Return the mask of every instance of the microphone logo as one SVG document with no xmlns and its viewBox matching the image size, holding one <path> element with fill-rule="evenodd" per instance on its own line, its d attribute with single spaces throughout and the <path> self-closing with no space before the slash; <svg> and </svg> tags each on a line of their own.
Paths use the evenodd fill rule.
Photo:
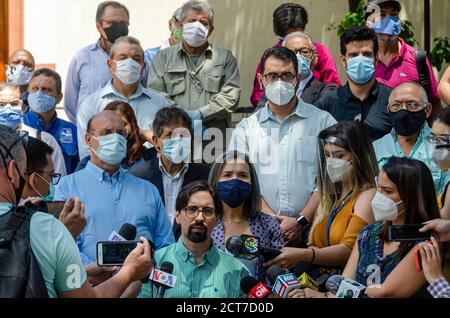
<svg viewBox="0 0 450 318">
<path fill-rule="evenodd" d="M 173 288 L 175 286 L 176 280 L 176 276 L 167 273 L 158 269 L 154 268 L 152 274 L 151 273 L 152 281 L 153 281 L 167 286 L 171 288 Z"/>
</svg>

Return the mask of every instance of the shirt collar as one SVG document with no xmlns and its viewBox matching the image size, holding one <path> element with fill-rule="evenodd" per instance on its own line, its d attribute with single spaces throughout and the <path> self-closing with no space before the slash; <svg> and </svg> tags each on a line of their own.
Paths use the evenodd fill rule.
<svg viewBox="0 0 450 318">
<path fill-rule="evenodd" d="M 304 89 L 307 85 L 313 76 L 313 75 L 312 71 L 309 76 L 304 79 L 301 80 L 299 87 L 297 91 L 297 96 L 300 96 Z"/>
<path fill-rule="evenodd" d="M 57 118 L 57 116 L 56 111 L 54 114 L 48 126 L 49 127 L 45 127 L 44 121 L 40 115 L 35 112 L 31 110 L 27 113 L 27 115 L 32 122 L 37 124 L 39 128 L 39 130 L 43 131 L 47 131 L 51 130 L 51 129 L 55 123 Z"/>
<path fill-rule="evenodd" d="M 405 41 L 400 37 L 398 37 L 398 40 L 401 44 L 401 48 L 399 54 L 398 53 L 398 58 L 404 60 L 406 56 L 408 49 Z"/>
<path fill-rule="evenodd" d="M 85 169 L 91 174 L 101 183 L 106 182 L 104 181 L 109 182 L 110 178 L 110 174 L 107 172 L 103 170 L 90 161 L 87 164 Z M 112 179 L 114 181 L 120 182 L 122 181 L 124 177 L 126 172 L 125 171 L 122 167 L 118 167 L 120 168 L 113 174 Z"/>
<path fill-rule="evenodd" d="M 210 43 L 208 43 L 208 45 L 206 49 L 200 54 L 205 54 L 208 58 L 212 56 L 211 55 L 213 50 L 213 45 Z M 181 42 L 176 45 L 178 45 L 177 50 L 178 54 L 182 55 L 180 54 L 183 52 L 184 54 L 188 54 L 184 48 L 183 46 L 183 42 Z"/>
<path fill-rule="evenodd" d="M 264 108 L 263 107 L 259 113 L 258 120 L 261 123 L 266 121 L 270 119 L 274 121 L 279 122 L 279 121 L 269 108 L 269 106 L 268 102 L 267 102 Z M 308 114 L 305 111 L 305 107 L 301 107 L 306 103 L 301 99 L 297 97 L 298 101 L 296 108 L 293 113 L 292 113 L 286 118 L 283 121 L 291 117 L 292 116 L 297 116 L 304 119 L 308 118 Z"/>
<path fill-rule="evenodd" d="M 125 101 L 127 101 L 135 99 L 143 95 L 143 94 L 147 96 L 147 97 L 151 99 L 151 95 L 149 91 L 145 89 L 144 88 L 140 83 L 135 93 L 131 96 L 127 98 L 119 93 L 114 87 L 111 80 L 107 85 L 102 88 L 101 93 L 101 97 L 104 98 L 110 95 L 112 95 L 121 99 Z"/>
<path fill-rule="evenodd" d="M 350 89 L 348 81 L 344 87 L 344 90 L 345 96 L 347 100 L 348 101 L 352 99 L 354 99 L 358 101 L 361 101 L 356 97 L 354 96 Z M 379 85 L 378 81 L 375 80 L 374 84 L 370 89 L 368 96 L 376 97 L 378 94 L 380 85 Z"/>
<path fill-rule="evenodd" d="M 5 214 L 10 211 L 13 205 L 10 203 L 0 203 L 0 216 Z"/>
<path fill-rule="evenodd" d="M 163 175 L 164 175 L 172 179 L 177 179 L 184 175 L 187 171 L 188 169 L 188 165 L 186 162 L 180 171 L 174 176 L 173 176 L 169 173 L 167 171 L 162 162 L 161 158 L 159 156 L 158 162 L 159 160 L 159 168 Z"/>
<path fill-rule="evenodd" d="M 181 236 L 176 244 L 176 255 L 179 255 L 184 262 L 187 262 L 191 257 L 195 258 L 194 254 L 185 247 L 182 237 Z M 211 239 L 212 244 L 211 248 L 203 255 L 202 260 L 205 259 L 211 265 L 217 265 L 220 259 L 220 256 L 216 246 L 214 244 Z"/>
</svg>

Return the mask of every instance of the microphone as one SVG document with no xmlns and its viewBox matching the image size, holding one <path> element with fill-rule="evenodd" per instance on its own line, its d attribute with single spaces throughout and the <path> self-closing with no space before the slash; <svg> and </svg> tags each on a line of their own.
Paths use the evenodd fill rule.
<svg viewBox="0 0 450 318">
<path fill-rule="evenodd" d="M 157 293 L 156 298 L 163 298 L 165 293 L 166 289 L 174 287 L 176 282 L 176 276 L 172 275 L 173 269 L 173 263 L 169 262 L 163 262 L 159 270 L 155 268 L 152 271 L 151 275 L 153 281 L 157 287 Z"/>
<path fill-rule="evenodd" d="M 270 291 L 263 283 L 259 282 L 254 278 L 250 276 L 246 276 L 241 280 L 240 284 L 241 290 L 245 293 L 247 298 L 250 299 L 259 299 L 268 298 L 271 292 Z"/>
<path fill-rule="evenodd" d="M 336 295 L 340 285 L 344 278 L 342 275 L 334 275 L 330 277 L 329 277 L 327 281 L 326 282 L 326 286 L 327 290 L 331 292 Z"/>
<path fill-rule="evenodd" d="M 295 275 L 291 273 L 286 273 L 283 269 L 278 266 L 274 265 L 268 269 L 267 274 L 271 280 L 275 282 L 273 286 L 272 291 L 278 298 L 287 298 L 290 291 L 302 287 L 299 281 Z"/>
<path fill-rule="evenodd" d="M 112 232 L 108 239 L 108 241 L 122 241 L 135 240 L 137 231 L 136 226 L 133 225 L 128 223 L 124 223 L 121 227 L 118 233 L 115 231 Z"/>
<path fill-rule="evenodd" d="M 276 257 L 281 254 L 281 251 L 274 249 L 261 246 L 259 238 L 254 236 L 244 234 L 239 236 L 233 236 L 228 239 L 226 243 L 226 249 L 234 256 L 238 258 L 251 259 L 255 258 L 260 255 L 262 255 L 266 262 Z"/>
<path fill-rule="evenodd" d="M 319 290 L 318 285 L 318 283 L 313 279 L 305 272 L 298 277 L 298 279 L 301 285 L 301 288 L 309 288 L 313 290 L 318 291 Z"/>
<path fill-rule="evenodd" d="M 351 279 L 343 277 L 342 275 L 333 275 L 327 280 L 326 285 L 327 289 L 331 292 L 335 294 L 337 298 L 367 298 L 367 295 L 365 294 L 366 286 L 363 285 Z"/>
</svg>

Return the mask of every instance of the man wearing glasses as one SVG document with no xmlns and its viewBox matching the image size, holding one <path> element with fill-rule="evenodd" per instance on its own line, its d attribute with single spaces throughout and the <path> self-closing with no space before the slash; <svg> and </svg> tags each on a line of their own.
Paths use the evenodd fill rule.
<svg viewBox="0 0 450 318">
<path fill-rule="evenodd" d="M 228 150 L 247 154 L 255 166 L 261 186 L 262 202 L 262 211 L 274 216 L 281 221 L 281 226 L 286 242 L 296 246 L 299 242 L 301 231 L 312 220 L 319 202 L 318 194 L 313 192 L 316 187 L 317 163 L 317 152 L 316 145 L 319 132 L 335 124 L 335 119 L 328 113 L 298 98 L 295 93 L 299 85 L 298 64 L 297 55 L 283 46 L 267 49 L 262 58 L 262 70 L 258 77 L 268 99 L 266 106 L 248 118 L 242 120 L 233 133 L 230 145 Z"/>
<path fill-rule="evenodd" d="M 215 246 L 211 238 L 211 234 L 217 222 L 218 217 L 222 214 L 222 203 L 215 190 L 204 181 L 197 181 L 186 185 L 179 194 L 176 201 L 176 222 L 181 225 L 182 234 L 178 242 L 156 252 L 155 257 L 156 264 L 161 264 L 165 262 L 173 263 L 173 273 L 177 278 L 175 286 L 165 291 L 165 298 L 244 298 L 245 294 L 241 291 L 240 284 L 241 279 L 249 275 L 248 271 L 242 263 L 219 249 Z M 140 297 L 152 297 L 156 295 L 157 288 L 151 282 L 142 286 Z"/>
<path fill-rule="evenodd" d="M 440 170 L 432 159 L 433 148 L 433 144 L 426 141 L 427 136 L 431 136 L 431 130 L 426 121 L 431 114 L 432 110 L 432 106 L 423 87 L 414 82 L 405 82 L 396 87 L 392 92 L 389 99 L 388 110 L 393 126 L 393 130 L 382 138 L 373 143 L 379 167 L 381 168 L 391 156 L 402 157 L 406 157 L 423 161 L 428 167 L 431 170 L 435 186 L 436 194 L 441 193 L 449 180 L 449 174 L 445 171 Z"/>
</svg>

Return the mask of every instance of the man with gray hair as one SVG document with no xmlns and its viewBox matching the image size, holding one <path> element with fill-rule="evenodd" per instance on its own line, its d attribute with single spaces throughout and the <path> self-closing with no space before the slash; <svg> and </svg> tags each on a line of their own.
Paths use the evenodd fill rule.
<svg viewBox="0 0 450 318">
<path fill-rule="evenodd" d="M 164 94 L 187 112 L 196 126 L 201 121 L 206 128 L 219 128 L 222 135 L 214 140 L 216 144 L 216 151 L 215 155 L 219 155 L 226 147 L 225 135 L 226 129 L 231 126 L 231 115 L 238 105 L 241 91 L 239 74 L 237 61 L 230 50 L 219 48 L 209 43 L 208 39 L 214 31 L 214 12 L 211 6 L 205 1 L 192 0 L 182 5 L 180 21 L 178 25 L 182 30 L 183 41 L 167 49 L 163 50 L 154 58 L 150 67 L 148 86 Z M 195 146 L 194 153 L 194 160 L 199 158 Z M 197 146 L 200 138 L 196 138 Z M 195 129 L 194 135 L 199 131 Z M 219 146 L 220 141 L 224 142 Z"/>
<path fill-rule="evenodd" d="M 296 54 L 298 61 L 298 73 L 300 77 L 300 83 L 295 95 L 300 98 L 306 103 L 315 105 L 319 99 L 327 93 L 336 89 L 336 85 L 332 83 L 328 84 L 321 82 L 314 77 L 312 71 L 318 60 L 317 51 L 309 35 L 303 32 L 297 31 L 288 34 L 282 43 L 282 46 L 288 48 Z M 259 101 L 257 107 L 262 108 L 267 104 L 267 98 L 264 94 Z"/>
<path fill-rule="evenodd" d="M 94 116 L 102 111 L 109 102 L 117 100 L 123 101 L 130 104 L 135 114 L 139 126 L 142 130 L 148 140 L 151 140 L 152 135 L 150 131 L 155 115 L 160 109 L 171 105 L 169 101 L 160 94 L 151 89 L 143 87 L 140 81 L 145 69 L 144 52 L 138 40 L 129 36 L 118 38 L 111 48 L 110 57 L 107 61 L 107 65 L 113 79 L 103 87 L 98 90 L 87 97 L 80 106 L 77 116 L 78 144 L 80 157 L 82 159 L 89 154 L 89 149 L 85 142 L 84 138 L 87 128 L 88 121 Z"/>
<path fill-rule="evenodd" d="M 375 141 L 373 144 L 378 164 L 380 168 L 386 163 L 389 158 L 393 156 L 400 157 L 406 157 L 419 160 L 425 163 L 431 171 L 435 187 L 436 195 L 442 192 L 450 180 L 450 174 L 439 169 L 432 159 L 433 145 L 425 140 L 431 135 L 431 130 L 426 121 L 431 114 L 432 110 L 432 106 L 428 99 L 426 91 L 421 85 L 414 82 L 404 82 L 396 87 L 391 93 L 389 99 L 388 110 L 393 126 L 393 130 L 382 138 Z"/>
</svg>

